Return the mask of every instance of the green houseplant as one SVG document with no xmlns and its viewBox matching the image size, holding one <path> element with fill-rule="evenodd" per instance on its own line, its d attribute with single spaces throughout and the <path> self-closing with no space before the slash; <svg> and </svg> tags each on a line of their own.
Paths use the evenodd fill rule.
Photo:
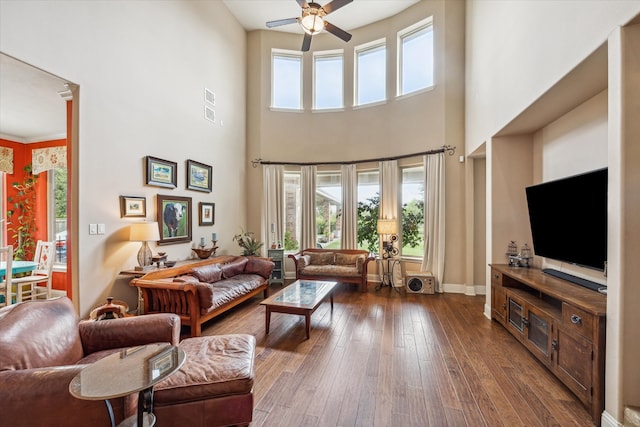
<svg viewBox="0 0 640 427">
<path fill-rule="evenodd" d="M 241 228 L 241 233 L 234 235 L 233 240 L 237 242 L 242 249 L 242 255 L 247 256 L 255 256 L 259 255 L 260 248 L 265 244 L 256 239 L 253 232 L 247 232 Z"/>
<path fill-rule="evenodd" d="M 9 230 L 12 232 L 12 236 L 15 240 L 14 260 L 25 260 L 32 259 L 33 257 L 36 244 L 35 233 L 37 229 L 36 224 L 36 188 L 37 176 L 32 174 L 32 167 L 29 163 L 23 169 L 25 173 L 24 179 L 21 183 L 15 182 L 12 185 L 17 191 L 16 195 L 8 198 L 9 205 L 13 208 L 7 210 L 7 217 L 11 219 Z"/>
</svg>

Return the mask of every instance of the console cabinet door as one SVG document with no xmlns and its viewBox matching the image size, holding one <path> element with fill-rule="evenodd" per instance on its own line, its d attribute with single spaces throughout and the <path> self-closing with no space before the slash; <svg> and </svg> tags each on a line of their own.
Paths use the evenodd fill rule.
<svg viewBox="0 0 640 427">
<path fill-rule="evenodd" d="M 507 305 L 507 298 L 505 290 L 502 286 L 491 286 L 492 298 L 492 317 L 499 322 L 504 325 L 506 321 Z"/>
<path fill-rule="evenodd" d="M 542 311 L 532 306 L 527 306 L 527 315 L 526 344 L 533 354 L 537 356 L 540 360 L 548 366 L 551 366 L 553 354 L 552 345 L 554 325 L 553 319 Z"/>
<path fill-rule="evenodd" d="M 556 374 L 584 403 L 589 404 L 592 399 L 592 393 L 593 345 L 591 341 L 580 335 L 570 333 L 561 328 L 558 332 L 556 359 L 556 366 L 555 370 Z"/>
</svg>

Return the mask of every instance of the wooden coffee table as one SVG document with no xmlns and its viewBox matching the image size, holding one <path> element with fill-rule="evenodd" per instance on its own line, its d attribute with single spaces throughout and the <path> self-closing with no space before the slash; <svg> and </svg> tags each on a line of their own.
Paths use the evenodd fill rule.
<svg viewBox="0 0 640 427">
<path fill-rule="evenodd" d="M 310 333 L 310 316 L 316 310 L 327 295 L 330 295 L 331 308 L 333 311 L 333 290 L 338 282 L 303 280 L 296 280 L 295 282 L 261 302 L 266 307 L 266 335 L 269 331 L 271 313 L 274 312 L 301 315 L 305 316 L 306 338 L 309 339 Z"/>
</svg>

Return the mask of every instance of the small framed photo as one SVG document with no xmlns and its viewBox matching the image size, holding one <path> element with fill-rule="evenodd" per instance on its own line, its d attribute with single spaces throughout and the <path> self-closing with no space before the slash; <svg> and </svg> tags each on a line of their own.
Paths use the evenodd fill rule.
<svg viewBox="0 0 640 427">
<path fill-rule="evenodd" d="M 205 226 L 214 225 L 215 215 L 215 204 L 211 203 L 199 202 L 199 226 Z"/>
<path fill-rule="evenodd" d="M 212 192 L 212 166 L 201 163 L 191 160 L 187 160 L 187 189 L 208 192 Z"/>
<path fill-rule="evenodd" d="M 120 196 L 121 217 L 146 217 L 146 197 Z"/>
<path fill-rule="evenodd" d="M 177 188 L 177 163 L 150 156 L 146 156 L 146 184 L 155 186 L 171 188 Z"/>
<path fill-rule="evenodd" d="M 169 346 L 156 355 L 149 358 L 148 363 L 149 380 L 155 380 L 163 376 L 172 371 L 178 364 L 178 348 L 173 346 Z"/>
<path fill-rule="evenodd" d="M 160 237 L 158 244 L 162 245 L 187 242 L 191 242 L 192 238 L 192 199 L 188 197 L 171 196 L 157 194 L 157 220 L 159 225 Z"/>
</svg>

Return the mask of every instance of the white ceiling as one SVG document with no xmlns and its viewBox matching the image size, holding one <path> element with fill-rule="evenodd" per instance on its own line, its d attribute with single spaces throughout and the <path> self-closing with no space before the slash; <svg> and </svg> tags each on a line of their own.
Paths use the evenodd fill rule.
<svg viewBox="0 0 640 427">
<path fill-rule="evenodd" d="M 57 77 L 3 54 L 0 54 L 0 137 L 18 142 L 34 142 L 66 138 L 66 101 L 57 93 L 65 90 L 65 81 Z"/>
<path fill-rule="evenodd" d="M 66 131 L 66 115 L 65 100 L 57 93 L 65 90 L 64 80 L 8 56 L 0 53 L 0 137 L 18 142 L 34 142 L 64 138 Z M 397 14 L 421 0 L 355 0 L 327 16 L 328 21 L 346 31 L 352 30 Z M 227 7 L 247 31 L 260 29 L 267 30 L 265 23 L 272 20 L 291 18 L 301 16 L 301 10 L 296 0 L 223 0 Z M 271 29 L 268 31 L 280 31 L 296 33 L 303 33 L 296 23 Z M 323 7 L 330 1 L 319 1 Z"/>
<path fill-rule="evenodd" d="M 247 31 L 256 30 L 267 30 L 265 22 L 280 19 L 295 18 L 301 16 L 301 9 L 296 0 L 223 0 L 226 6 Z M 335 11 L 327 16 L 328 21 L 344 30 L 349 31 L 360 27 L 392 16 L 419 2 L 421 0 L 356 0 Z M 281 31 L 303 34 L 298 24 L 291 24 L 270 29 L 274 31 Z M 321 6 L 328 4 L 330 0 L 317 0 Z"/>
</svg>

